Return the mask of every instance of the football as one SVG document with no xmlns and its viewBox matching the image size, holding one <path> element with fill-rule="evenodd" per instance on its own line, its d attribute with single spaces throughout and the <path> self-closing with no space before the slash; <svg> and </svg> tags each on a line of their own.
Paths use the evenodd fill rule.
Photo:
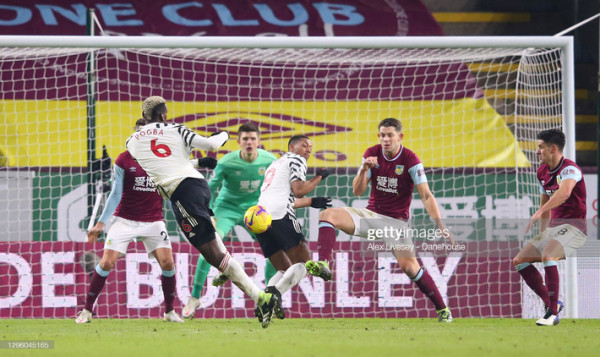
<svg viewBox="0 0 600 357">
<path fill-rule="evenodd" d="M 262 233 L 269 229 L 271 225 L 272 221 L 272 216 L 265 208 L 261 206 L 256 205 L 249 208 L 246 212 L 244 216 L 244 223 L 247 229 L 256 234 Z"/>
</svg>

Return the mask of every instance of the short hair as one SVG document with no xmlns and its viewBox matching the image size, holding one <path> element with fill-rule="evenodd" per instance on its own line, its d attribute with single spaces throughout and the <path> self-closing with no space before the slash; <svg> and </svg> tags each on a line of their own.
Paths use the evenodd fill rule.
<svg viewBox="0 0 600 357">
<path fill-rule="evenodd" d="M 544 130 L 537 134 L 537 140 L 541 140 L 548 144 L 552 144 L 557 146 L 562 153 L 566 141 L 565 134 L 561 131 L 557 129 L 550 129 L 548 130 Z"/>
<path fill-rule="evenodd" d="M 159 113 L 162 112 L 162 106 L 166 107 L 166 103 L 165 99 L 159 96 L 151 96 L 144 100 L 143 104 L 143 108 L 142 115 L 144 119 L 151 120 Z"/>
<path fill-rule="evenodd" d="M 303 135 L 295 135 L 291 137 L 288 142 L 288 149 L 289 149 L 291 145 L 295 145 L 296 143 L 302 139 L 311 139 L 307 136 Z"/>
<path fill-rule="evenodd" d="M 378 130 L 382 127 L 394 127 L 395 129 L 398 133 L 402 132 L 402 124 L 399 119 L 391 118 L 386 118 L 381 121 L 378 126 Z"/>
<path fill-rule="evenodd" d="M 238 138 L 241 137 L 241 133 L 246 132 L 256 132 L 258 136 L 259 134 L 260 136 L 260 131 L 258 127 L 253 123 L 252 122 L 248 122 L 248 123 L 243 124 L 239 127 L 238 132 Z"/>
</svg>

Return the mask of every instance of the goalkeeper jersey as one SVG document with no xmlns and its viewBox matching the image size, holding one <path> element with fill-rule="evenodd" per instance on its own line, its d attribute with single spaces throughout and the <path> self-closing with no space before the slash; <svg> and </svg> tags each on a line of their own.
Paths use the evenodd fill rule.
<svg viewBox="0 0 600 357">
<path fill-rule="evenodd" d="M 209 184 L 212 196 L 215 197 L 217 190 L 221 188 L 213 202 L 211 208 L 228 206 L 242 214 L 250 207 L 257 204 L 260 193 L 260 188 L 263 182 L 265 173 L 267 168 L 277 157 L 263 149 L 258 149 L 258 157 L 251 163 L 243 160 L 240 156 L 241 151 L 239 150 L 229 153 L 219 160 Z"/>
</svg>

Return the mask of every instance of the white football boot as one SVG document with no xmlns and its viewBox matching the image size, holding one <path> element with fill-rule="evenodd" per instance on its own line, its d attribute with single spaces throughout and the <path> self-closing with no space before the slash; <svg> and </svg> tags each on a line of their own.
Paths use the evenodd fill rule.
<svg viewBox="0 0 600 357">
<path fill-rule="evenodd" d="M 89 311 L 85 309 L 82 309 L 78 314 L 75 322 L 79 324 L 84 323 L 90 323 L 92 319 L 92 313 Z"/>
<path fill-rule="evenodd" d="M 167 322 L 171 322 L 184 323 L 184 321 L 174 310 L 171 311 L 167 313 L 164 313 L 164 316 L 163 321 Z"/>
<path fill-rule="evenodd" d="M 200 303 L 199 299 L 192 297 L 191 296 L 187 303 L 184 307 L 182 311 L 182 317 L 188 319 L 186 318 L 193 319 L 194 317 L 195 311 L 197 310 L 200 305 Z"/>
</svg>

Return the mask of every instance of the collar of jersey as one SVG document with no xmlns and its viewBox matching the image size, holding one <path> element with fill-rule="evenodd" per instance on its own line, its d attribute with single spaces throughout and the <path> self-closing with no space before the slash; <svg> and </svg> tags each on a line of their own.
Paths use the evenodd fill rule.
<svg viewBox="0 0 600 357">
<path fill-rule="evenodd" d="M 565 159 L 564 156 L 561 159 L 561 160 L 559 164 L 555 169 L 550 171 L 549 169 L 549 174 L 554 174 L 561 168 L 563 164 Z"/>
<path fill-rule="evenodd" d="M 403 145 L 402 145 L 400 150 L 396 157 L 392 158 L 393 159 L 388 159 L 384 152 L 383 147 L 381 147 L 382 153 L 383 156 L 386 161 L 394 161 L 402 154 L 403 150 Z"/>
</svg>

